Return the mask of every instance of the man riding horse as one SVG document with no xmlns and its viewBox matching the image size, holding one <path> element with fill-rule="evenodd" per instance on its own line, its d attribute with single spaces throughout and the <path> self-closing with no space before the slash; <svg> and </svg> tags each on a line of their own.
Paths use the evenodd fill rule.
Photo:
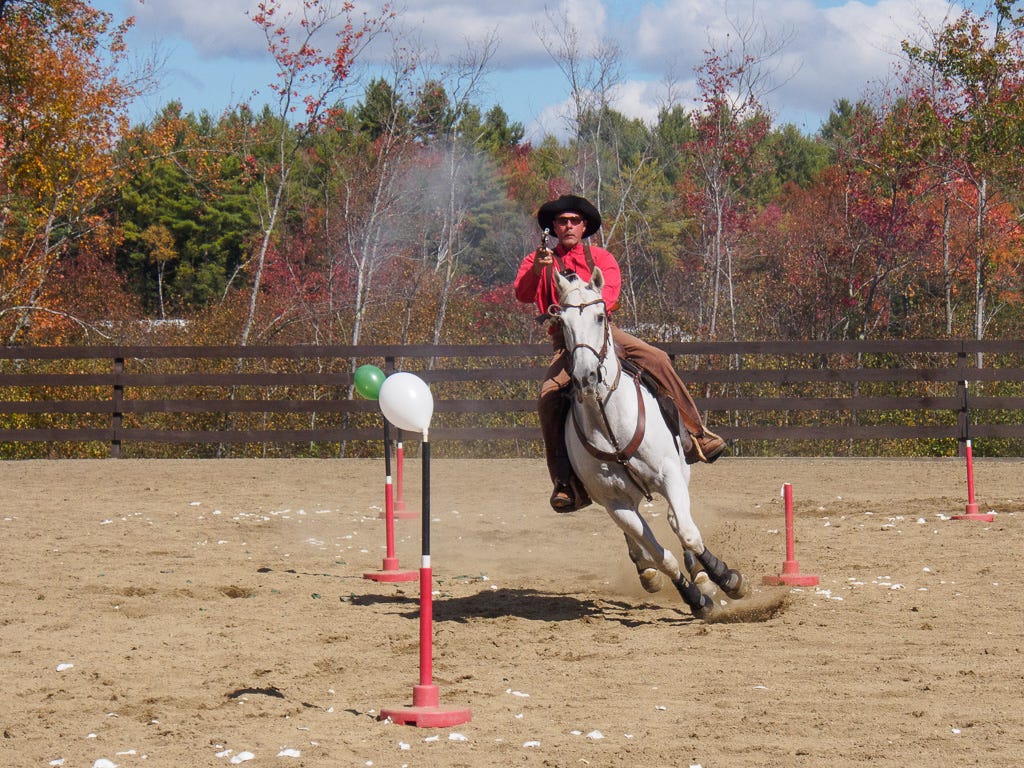
<svg viewBox="0 0 1024 768">
<path fill-rule="evenodd" d="M 587 199 L 573 195 L 564 195 L 541 206 L 537 214 L 537 222 L 545 233 L 552 230 L 558 241 L 554 251 L 543 245 L 522 260 L 514 285 L 516 298 L 521 302 L 535 304 L 544 317 L 557 301 L 555 270 L 563 274 L 572 273 L 588 282 L 595 265 L 604 274 L 602 296 L 610 312 L 616 307 L 621 287 L 621 273 L 615 257 L 606 249 L 583 242 L 601 228 L 600 212 Z M 557 512 L 570 512 L 588 505 L 591 501 L 571 466 L 565 444 L 564 427 L 569 407 L 570 365 L 561 328 L 557 323 L 549 323 L 554 355 L 540 388 L 538 411 L 548 468 L 554 487 L 550 502 Z M 617 357 L 633 364 L 653 378 L 661 396 L 671 398 L 683 427 L 690 436 L 692 445 L 685 455 L 687 463 L 715 461 L 727 449 L 724 440 L 707 429 L 693 400 L 666 353 L 612 325 L 612 337 Z"/>
</svg>

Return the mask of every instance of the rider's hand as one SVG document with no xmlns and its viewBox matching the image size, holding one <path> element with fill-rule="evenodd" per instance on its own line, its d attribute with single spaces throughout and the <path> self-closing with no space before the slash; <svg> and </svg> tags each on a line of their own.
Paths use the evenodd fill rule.
<svg viewBox="0 0 1024 768">
<path fill-rule="evenodd" d="M 539 275 L 543 272 L 544 268 L 553 265 L 553 251 L 543 247 L 536 252 L 532 269 L 535 274 Z"/>
</svg>

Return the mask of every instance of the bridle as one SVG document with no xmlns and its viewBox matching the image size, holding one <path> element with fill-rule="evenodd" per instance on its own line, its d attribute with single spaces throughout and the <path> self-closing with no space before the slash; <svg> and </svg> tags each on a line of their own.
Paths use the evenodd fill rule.
<svg viewBox="0 0 1024 768">
<path fill-rule="evenodd" d="M 643 441 L 646 427 L 646 414 L 639 376 L 633 376 L 638 406 L 637 423 L 632 437 L 625 447 L 620 446 L 607 414 L 606 405 L 621 381 L 622 365 L 616 367 L 616 375 L 614 381 L 609 384 L 607 395 L 598 401 L 598 407 L 604 423 L 605 436 L 613 447 L 614 451 L 604 451 L 591 444 L 582 431 L 579 418 L 574 414 L 571 418 L 577 436 L 584 448 L 594 457 L 603 461 L 613 461 L 623 466 L 633 481 L 649 501 L 653 497 L 629 466 L 629 462 Z M 567 350 L 570 362 L 574 363 L 576 353 L 580 350 L 587 350 L 594 354 L 598 362 L 597 376 L 599 383 L 603 383 L 603 374 L 608 353 L 613 347 L 610 322 L 605 322 L 603 343 L 599 351 L 589 344 L 575 344 Z M 602 297 L 581 304 L 562 307 L 555 305 L 549 306 L 549 315 L 560 322 L 564 312 L 573 309 L 579 309 L 581 316 L 585 308 L 597 305 L 607 305 Z M 582 398 L 574 379 L 573 386 L 576 390 L 576 401 Z"/>
<path fill-rule="evenodd" d="M 590 345 L 581 343 L 575 344 L 568 351 L 570 362 L 574 364 L 577 351 L 586 350 L 594 354 L 598 362 L 598 383 L 604 383 L 603 374 L 608 353 L 612 346 L 610 322 L 605 321 L 602 344 L 599 350 Z M 583 310 L 592 306 L 600 305 L 606 308 L 606 303 L 602 297 L 580 304 L 569 305 L 564 307 L 554 304 L 549 307 L 548 313 L 551 318 L 561 322 L 562 314 L 571 309 L 577 309 L 582 317 Z M 609 386 L 609 396 L 617 389 L 621 375 L 621 365 L 614 380 Z M 607 319 L 607 310 L 604 315 Z M 602 403 L 602 414 L 604 409 Z"/>
</svg>

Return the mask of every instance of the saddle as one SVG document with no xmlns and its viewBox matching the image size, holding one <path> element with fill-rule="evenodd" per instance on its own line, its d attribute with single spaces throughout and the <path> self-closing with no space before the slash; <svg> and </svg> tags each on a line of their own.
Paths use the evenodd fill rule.
<svg viewBox="0 0 1024 768">
<path fill-rule="evenodd" d="M 673 436 L 682 440 L 684 436 L 681 431 L 679 412 L 674 400 L 665 392 L 661 388 L 653 376 L 634 362 L 623 358 L 619 358 L 620 363 L 623 373 L 633 378 L 639 378 L 640 382 L 654 397 L 659 406 L 663 418 Z"/>
</svg>

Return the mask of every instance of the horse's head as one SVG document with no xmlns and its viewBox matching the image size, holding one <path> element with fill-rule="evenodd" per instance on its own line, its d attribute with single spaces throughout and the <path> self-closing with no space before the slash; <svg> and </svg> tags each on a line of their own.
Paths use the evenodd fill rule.
<svg viewBox="0 0 1024 768">
<path fill-rule="evenodd" d="M 600 269 L 594 266 L 589 284 L 574 275 L 568 277 L 556 272 L 559 307 L 558 315 L 565 336 L 566 348 L 571 357 L 571 373 L 574 385 L 581 395 L 594 395 L 599 384 L 612 385 L 613 371 L 617 363 L 612 347 L 610 321 L 602 294 L 604 280 Z"/>
</svg>

